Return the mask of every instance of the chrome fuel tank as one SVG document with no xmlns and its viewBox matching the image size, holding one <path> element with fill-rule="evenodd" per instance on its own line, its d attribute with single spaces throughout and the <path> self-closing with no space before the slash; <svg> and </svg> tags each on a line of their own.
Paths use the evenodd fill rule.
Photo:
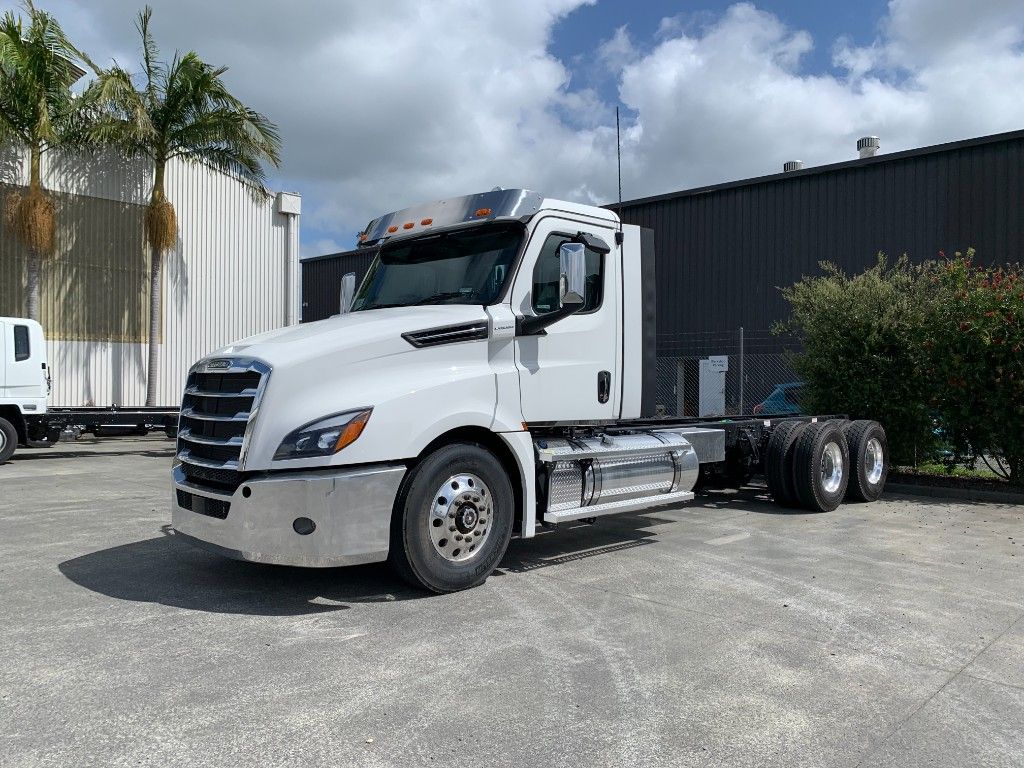
<svg viewBox="0 0 1024 768">
<path fill-rule="evenodd" d="M 641 509 L 691 499 L 699 470 L 699 459 L 694 447 L 682 431 L 658 430 L 615 434 L 600 434 L 578 438 L 539 438 L 535 440 L 538 461 L 542 469 L 542 496 L 545 522 L 555 522 L 573 520 Z M 717 443 L 714 435 L 702 435 L 703 442 Z"/>
</svg>

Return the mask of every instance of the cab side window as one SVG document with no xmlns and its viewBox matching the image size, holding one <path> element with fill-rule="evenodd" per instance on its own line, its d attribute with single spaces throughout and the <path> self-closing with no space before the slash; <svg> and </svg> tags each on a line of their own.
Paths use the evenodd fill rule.
<svg viewBox="0 0 1024 768">
<path fill-rule="evenodd" d="M 30 351 L 29 328 L 23 325 L 17 325 L 13 327 L 14 335 L 14 354 L 16 363 L 30 358 Z"/>
<path fill-rule="evenodd" d="M 548 236 L 537 259 L 533 275 L 532 305 L 536 315 L 543 315 L 557 310 L 559 306 L 559 278 L 560 274 L 559 247 L 564 243 L 571 241 L 571 236 L 556 233 Z M 586 252 L 586 301 L 579 313 L 593 312 L 600 307 L 603 295 L 603 256 L 587 247 Z"/>
</svg>

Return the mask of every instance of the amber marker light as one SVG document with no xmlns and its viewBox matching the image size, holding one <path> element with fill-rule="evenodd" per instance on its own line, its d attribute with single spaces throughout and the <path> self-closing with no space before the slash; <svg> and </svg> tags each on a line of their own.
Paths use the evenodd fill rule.
<svg viewBox="0 0 1024 768">
<path fill-rule="evenodd" d="M 403 225 L 403 229 L 407 230 L 411 229 L 415 226 L 414 222 L 408 222 L 404 224 Z"/>
<path fill-rule="evenodd" d="M 390 233 L 394 233 L 398 231 L 398 229 L 397 225 L 393 225 L 388 227 L 387 232 Z"/>
<path fill-rule="evenodd" d="M 430 218 L 425 218 L 421 220 L 420 224 L 423 226 L 428 226 L 432 224 L 434 219 Z"/>
<path fill-rule="evenodd" d="M 356 440 L 360 436 L 366 425 L 371 414 L 372 410 L 367 410 L 360 414 L 349 422 L 345 427 L 339 436 L 334 449 L 335 453 L 339 451 Z"/>
<path fill-rule="evenodd" d="M 475 215 L 477 217 L 489 216 L 492 212 L 492 208 L 481 208 L 476 210 Z"/>
</svg>

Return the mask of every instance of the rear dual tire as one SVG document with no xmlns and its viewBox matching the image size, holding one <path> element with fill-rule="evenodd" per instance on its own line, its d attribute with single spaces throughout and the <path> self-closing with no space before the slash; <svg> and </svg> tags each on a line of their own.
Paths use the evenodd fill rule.
<svg viewBox="0 0 1024 768">
<path fill-rule="evenodd" d="M 869 502 L 877 500 L 883 492 L 889 468 L 889 455 L 885 430 L 877 422 L 868 420 L 857 420 L 843 425 L 851 461 L 851 468 L 847 499 L 853 501 Z"/>
<path fill-rule="evenodd" d="M 803 509 L 820 512 L 834 511 L 841 503 L 846 493 L 850 474 L 850 455 L 846 437 L 843 432 L 841 421 L 824 421 L 808 425 L 801 433 L 795 444 L 793 455 L 793 481 Z"/>
<path fill-rule="evenodd" d="M 812 423 L 800 422 L 781 422 L 775 428 L 767 446 L 765 473 L 769 489 L 776 503 L 785 507 L 801 507 L 810 511 L 823 512 L 832 511 L 845 499 L 851 501 L 874 501 L 882 495 L 888 471 L 888 448 L 884 429 L 877 422 L 865 420 L 850 422 L 836 420 Z"/>
<path fill-rule="evenodd" d="M 785 421 L 778 424 L 773 431 L 768 443 L 765 474 L 769 490 L 773 498 L 778 505 L 789 508 L 799 507 L 800 501 L 793 481 L 793 454 L 796 442 L 803 430 L 808 426 L 806 422 L 792 421 Z"/>
</svg>

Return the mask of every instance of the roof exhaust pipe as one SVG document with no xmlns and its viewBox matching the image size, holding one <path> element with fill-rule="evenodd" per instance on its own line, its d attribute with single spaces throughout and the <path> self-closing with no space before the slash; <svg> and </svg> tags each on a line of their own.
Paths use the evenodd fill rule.
<svg viewBox="0 0 1024 768">
<path fill-rule="evenodd" d="M 803 169 L 804 165 L 803 161 L 799 160 L 793 160 L 784 162 L 783 171 L 785 173 L 787 173 Z"/>
<path fill-rule="evenodd" d="M 857 148 L 860 159 L 872 157 L 878 153 L 880 146 L 880 141 L 878 136 L 866 136 L 857 140 Z"/>
</svg>

